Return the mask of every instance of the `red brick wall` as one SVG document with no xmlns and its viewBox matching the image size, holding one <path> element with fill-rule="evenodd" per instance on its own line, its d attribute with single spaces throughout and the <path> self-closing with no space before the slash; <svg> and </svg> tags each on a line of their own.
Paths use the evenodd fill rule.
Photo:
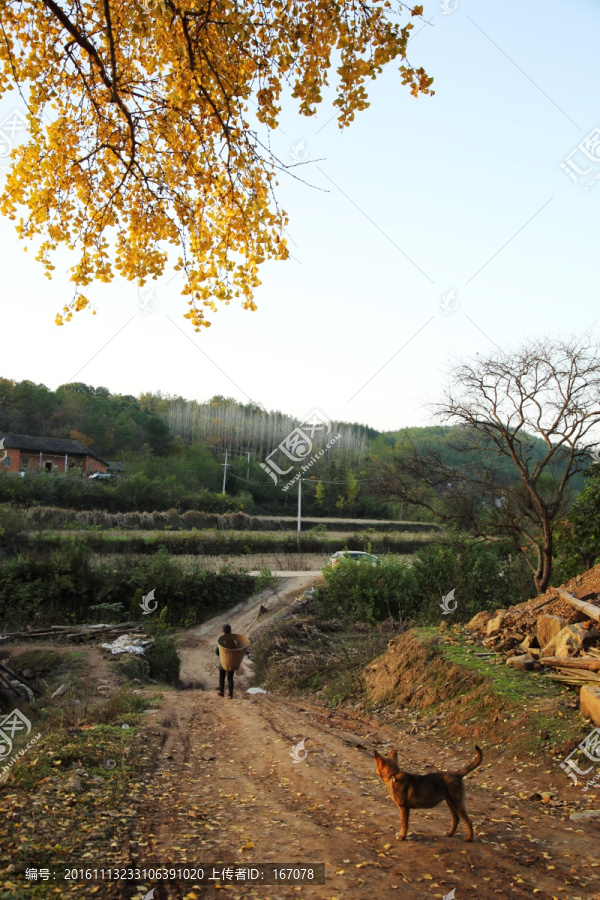
<svg viewBox="0 0 600 900">
<path fill-rule="evenodd" d="M 3 471 L 14 472 L 18 472 L 20 468 L 20 451 L 10 448 L 5 448 L 4 451 L 8 456 L 0 464 Z M 10 465 L 6 465 L 10 460 Z"/>
<path fill-rule="evenodd" d="M 95 472 L 107 473 L 107 465 L 103 464 L 98 460 L 92 457 L 86 457 L 87 468 L 86 469 L 86 474 L 90 474 Z"/>
<path fill-rule="evenodd" d="M 13 448 L 5 448 L 8 457 L 0 465 L 3 471 L 11 473 L 17 473 L 21 471 L 36 473 L 40 465 L 40 452 L 24 451 Z M 84 475 L 90 474 L 95 471 L 106 472 L 107 466 L 90 456 L 68 455 L 67 464 L 67 471 L 71 470 L 71 463 L 75 463 L 74 468 L 83 468 Z M 46 462 L 51 464 L 51 472 L 55 472 L 55 465 L 59 474 L 65 474 L 65 455 L 42 453 L 42 469 L 46 470 Z M 22 466 L 23 459 L 28 459 L 29 463 L 27 469 Z M 10 465 L 5 465 L 10 459 Z"/>
</svg>

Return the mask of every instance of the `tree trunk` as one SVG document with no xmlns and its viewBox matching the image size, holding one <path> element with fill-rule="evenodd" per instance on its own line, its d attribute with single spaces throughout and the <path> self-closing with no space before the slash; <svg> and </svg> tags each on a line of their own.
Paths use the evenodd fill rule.
<svg viewBox="0 0 600 900">
<path fill-rule="evenodd" d="M 544 517 L 542 523 L 542 546 L 538 548 L 538 567 L 535 576 L 535 583 L 538 594 L 544 593 L 548 586 L 552 572 L 552 560 L 553 538 L 550 522 Z"/>
</svg>

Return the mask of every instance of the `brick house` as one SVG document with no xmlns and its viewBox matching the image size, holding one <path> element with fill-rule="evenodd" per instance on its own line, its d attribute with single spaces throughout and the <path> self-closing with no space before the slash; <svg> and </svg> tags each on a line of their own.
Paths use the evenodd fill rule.
<svg viewBox="0 0 600 900">
<path fill-rule="evenodd" d="M 4 433 L 0 433 L 0 470 L 10 473 L 30 472 L 35 473 L 39 471 L 63 474 L 78 468 L 85 477 L 95 472 L 106 473 L 108 464 L 79 442 L 72 440 Z"/>
</svg>

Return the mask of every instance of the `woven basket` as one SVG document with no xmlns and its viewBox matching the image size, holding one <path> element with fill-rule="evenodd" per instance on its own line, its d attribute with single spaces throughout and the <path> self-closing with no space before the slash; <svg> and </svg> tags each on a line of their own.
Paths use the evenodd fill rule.
<svg viewBox="0 0 600 900">
<path fill-rule="evenodd" d="M 227 671 L 237 671 L 240 667 L 250 640 L 242 634 L 228 634 L 219 636 L 217 643 L 219 650 L 220 661 L 223 668 Z"/>
</svg>

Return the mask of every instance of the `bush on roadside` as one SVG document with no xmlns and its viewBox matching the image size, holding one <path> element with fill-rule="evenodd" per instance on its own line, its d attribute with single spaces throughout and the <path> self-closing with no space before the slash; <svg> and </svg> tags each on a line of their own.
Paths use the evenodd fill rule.
<svg viewBox="0 0 600 900">
<path fill-rule="evenodd" d="M 116 664 L 117 671 L 128 680 L 138 679 L 144 681 L 147 677 L 151 677 L 151 668 L 148 660 L 142 656 L 123 654 Z"/>
<path fill-rule="evenodd" d="M 396 620 L 404 620 L 413 616 L 416 608 L 415 580 L 410 565 L 403 560 L 379 559 L 375 565 L 364 559 L 357 561 L 347 558 L 340 558 L 335 566 L 327 566 L 324 571 L 326 590 L 318 593 L 317 606 L 321 615 L 337 616 L 355 622 L 376 622 L 391 617 Z"/>
<path fill-rule="evenodd" d="M 154 643 L 146 648 L 144 658 L 149 667 L 149 677 L 175 686 L 179 680 L 181 660 L 173 637 L 164 633 L 155 633 L 154 638 Z"/>
<path fill-rule="evenodd" d="M 465 621 L 481 610 L 507 606 L 528 599 L 531 595 L 531 576 L 523 559 L 515 557 L 505 544 L 476 542 L 461 535 L 450 535 L 445 543 L 433 543 L 418 550 L 410 560 L 379 559 L 376 565 L 342 558 L 334 567 L 328 566 L 324 571 L 326 590 L 320 599 L 321 610 L 330 609 L 330 615 L 345 617 L 352 621 L 378 622 L 389 617 L 402 622 L 410 620 L 418 624 L 438 623 L 445 618 L 441 604 L 444 597 L 454 590 L 454 597 L 448 599 L 448 609 L 453 610 L 451 621 Z"/>
<path fill-rule="evenodd" d="M 419 599 L 417 619 L 418 624 L 430 624 L 439 623 L 441 617 L 454 621 L 467 621 L 479 611 L 504 607 L 529 599 L 533 592 L 532 576 L 522 556 L 517 556 L 509 545 L 499 542 L 479 542 L 458 533 L 449 535 L 447 544 L 434 544 L 424 548 L 414 556 L 413 567 Z M 441 607 L 443 599 L 454 589 L 454 598 L 447 601 L 448 608 L 456 607 L 456 611 L 445 616 Z"/>
<path fill-rule="evenodd" d="M 217 572 L 202 569 L 200 563 L 185 571 L 164 549 L 151 557 L 134 562 L 124 557 L 115 564 L 91 565 L 89 549 L 78 539 L 69 539 L 51 553 L 30 553 L 5 560 L 0 569 L 0 629 L 17 628 L 27 625 L 78 623 L 97 621 L 103 612 L 110 617 L 121 603 L 126 614 L 135 598 L 154 590 L 159 612 L 164 611 L 164 624 L 188 626 L 202 621 L 214 611 L 232 606 L 251 596 L 255 586 L 253 577 L 226 567 Z"/>
</svg>

